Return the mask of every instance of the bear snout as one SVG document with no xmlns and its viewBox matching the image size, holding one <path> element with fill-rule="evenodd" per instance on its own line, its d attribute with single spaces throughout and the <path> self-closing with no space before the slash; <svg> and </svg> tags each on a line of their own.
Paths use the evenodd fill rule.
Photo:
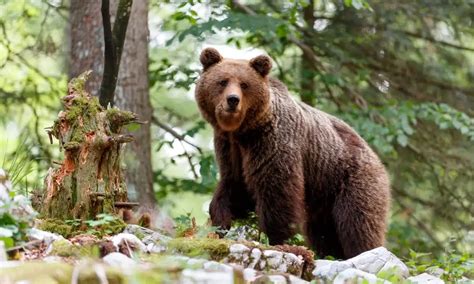
<svg viewBox="0 0 474 284">
<path fill-rule="evenodd" d="M 227 99 L 228 110 L 231 111 L 235 111 L 240 102 L 240 97 L 235 94 L 231 94 L 227 96 L 226 101 Z"/>
</svg>

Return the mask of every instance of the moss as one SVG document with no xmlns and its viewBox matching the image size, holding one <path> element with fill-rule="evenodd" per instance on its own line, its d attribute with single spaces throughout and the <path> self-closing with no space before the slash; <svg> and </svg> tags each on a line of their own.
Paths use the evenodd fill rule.
<svg viewBox="0 0 474 284">
<path fill-rule="evenodd" d="M 73 226 L 66 224 L 63 220 L 49 218 L 47 219 L 42 220 L 38 227 L 38 229 L 59 234 L 63 236 L 64 238 L 68 238 L 72 236 L 73 234 Z"/>
<path fill-rule="evenodd" d="M 0 278 L 7 283 L 14 283 L 22 281 L 30 283 L 57 283 L 61 284 L 70 283 L 73 269 L 71 265 L 60 263 L 29 262 L 13 267 L 7 267 L 0 269 Z"/>
<path fill-rule="evenodd" d="M 204 257 L 208 257 L 214 260 L 221 260 L 229 254 L 229 247 L 236 242 L 231 240 L 221 239 L 198 238 L 198 239 L 181 238 L 177 238 L 172 240 L 168 244 L 168 248 L 175 251 L 191 257 L 195 257 L 197 256 Z"/>
<path fill-rule="evenodd" d="M 70 141 L 66 143 L 63 146 L 64 149 L 67 150 L 75 150 L 80 148 L 81 144 L 80 142 L 76 141 Z"/>
<path fill-rule="evenodd" d="M 106 116 L 110 123 L 110 127 L 112 132 L 117 134 L 120 127 L 136 120 L 136 114 L 132 112 L 128 111 L 123 111 L 117 108 L 111 108 L 106 110 Z"/>
<path fill-rule="evenodd" d="M 73 272 L 73 268 L 71 265 L 63 263 L 53 263 L 35 262 L 26 262 L 14 267 L 8 267 L 0 269 L 0 278 L 3 283 L 14 283 L 25 282 L 34 284 L 38 283 L 50 283 L 67 284 L 71 283 Z M 98 278 L 92 262 L 91 265 L 83 265 L 78 277 L 78 283 L 102 283 Z M 107 283 L 115 284 L 122 283 L 127 283 L 127 279 L 118 269 L 106 266 L 102 266 L 105 270 L 107 279 Z"/>
<path fill-rule="evenodd" d="M 54 241 L 52 244 L 52 249 L 50 254 L 64 257 L 77 256 L 79 255 L 79 248 L 74 245 L 69 241 L 65 239 L 61 239 Z"/>
<path fill-rule="evenodd" d="M 98 228 L 99 233 L 102 235 L 106 234 L 113 235 L 123 232 L 123 231 L 127 225 L 123 220 L 117 217 L 118 218 L 113 218 L 115 219 L 106 223 L 107 224 L 100 225 L 100 228 Z"/>
<path fill-rule="evenodd" d="M 84 142 L 85 134 L 85 133 L 84 129 L 80 128 L 75 128 L 77 129 L 74 129 L 71 135 L 70 142 L 75 142 L 80 143 Z"/>
<path fill-rule="evenodd" d="M 52 249 L 50 253 L 51 255 L 55 255 L 63 257 L 73 257 L 90 258 L 95 259 L 99 258 L 100 254 L 99 246 L 94 244 L 84 245 L 74 245 L 69 241 L 65 239 L 60 239 L 52 242 Z"/>
<path fill-rule="evenodd" d="M 93 71 L 89 70 L 82 73 L 78 76 L 74 78 L 72 78 L 68 85 L 71 90 L 81 93 L 85 91 L 85 84 L 89 77 L 92 72 Z"/>
</svg>

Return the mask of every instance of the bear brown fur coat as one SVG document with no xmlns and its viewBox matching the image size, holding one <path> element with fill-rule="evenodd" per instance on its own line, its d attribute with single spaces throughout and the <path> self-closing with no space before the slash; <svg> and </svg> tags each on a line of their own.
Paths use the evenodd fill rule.
<svg viewBox="0 0 474 284">
<path fill-rule="evenodd" d="M 262 55 L 249 61 L 225 59 L 214 48 L 207 48 L 201 53 L 200 60 L 204 69 L 197 83 L 195 94 L 199 108 L 203 116 L 214 128 L 215 151 L 220 172 L 220 180 L 210 206 L 210 214 L 213 225 L 228 229 L 233 219 L 246 217 L 249 212 L 256 211 L 260 227 L 267 235 L 271 245 L 282 244 L 298 231 L 302 231 L 309 243 L 320 257 L 329 255 L 339 258 L 349 258 L 373 248 L 384 245 L 387 217 L 390 200 L 389 180 L 383 164 L 363 139 L 348 125 L 337 118 L 293 99 L 284 84 L 268 75 L 272 65 L 269 57 Z"/>
</svg>

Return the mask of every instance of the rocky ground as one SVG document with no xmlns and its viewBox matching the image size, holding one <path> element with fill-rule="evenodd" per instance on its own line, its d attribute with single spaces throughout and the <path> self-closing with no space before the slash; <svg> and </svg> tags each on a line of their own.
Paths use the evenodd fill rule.
<svg viewBox="0 0 474 284">
<path fill-rule="evenodd" d="M 15 261 L 5 261 L 5 251 L 0 252 L 4 261 L 0 262 L 0 283 L 310 283 L 389 283 L 393 282 L 430 283 L 444 283 L 441 279 L 426 273 L 410 277 L 407 266 L 393 254 L 382 246 L 345 261 L 313 260 L 304 248 L 287 246 L 277 247 L 268 247 L 255 242 L 238 241 L 227 239 L 197 238 L 171 238 L 159 232 L 135 225 L 127 225 L 122 233 L 101 238 L 85 234 L 66 239 L 60 235 L 32 228 L 29 233 L 30 244 L 21 248 Z"/>
<path fill-rule="evenodd" d="M 36 219 L 35 221 L 19 223 L 32 228 L 24 230 L 27 239 L 22 245 L 6 249 L 4 243 L 11 234 L 11 226 L 0 227 L 0 283 L 224 283 L 435 283 L 445 283 L 438 277 L 444 272 L 438 270 L 411 276 L 407 267 L 402 261 L 384 247 L 376 248 L 344 261 L 314 259 L 314 254 L 304 247 L 287 245 L 281 246 L 269 246 L 253 241 L 248 241 L 255 232 L 251 227 L 245 225 L 232 229 L 221 239 L 215 233 L 197 234 L 194 226 L 181 237 L 171 237 L 163 231 L 150 229 L 135 225 L 107 221 L 111 227 L 99 227 L 99 231 L 86 231 L 82 235 L 73 230 L 74 225 Z M 35 214 L 26 198 L 19 195 L 12 198 L 8 191 L 11 186 L 0 173 L 0 220 L 6 216 L 27 220 Z M 473 283 L 472 279 L 463 279 L 462 283 Z"/>
</svg>

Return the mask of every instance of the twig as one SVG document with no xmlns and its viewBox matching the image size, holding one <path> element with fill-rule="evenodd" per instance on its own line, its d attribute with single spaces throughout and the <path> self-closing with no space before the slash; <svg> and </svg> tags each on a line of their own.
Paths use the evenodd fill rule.
<svg viewBox="0 0 474 284">
<path fill-rule="evenodd" d="M 152 118 L 152 122 L 159 127 L 167 132 L 180 141 L 181 141 L 193 147 L 201 154 L 202 154 L 202 150 L 200 147 L 189 141 L 185 138 L 185 135 L 182 135 L 177 132 L 169 126 L 160 121 L 159 121 L 157 117 L 153 116 Z"/>
<path fill-rule="evenodd" d="M 474 48 L 470 48 L 465 46 L 458 45 L 444 41 L 440 40 L 438 40 L 430 36 L 425 35 L 408 31 L 400 31 L 396 30 L 394 31 L 402 33 L 411 37 L 418 38 L 427 41 L 437 44 L 443 45 L 448 47 L 466 51 L 474 52 Z"/>
<path fill-rule="evenodd" d="M 22 245 L 17 246 L 6 249 L 6 252 L 12 252 L 18 250 L 25 250 L 25 248 L 32 246 L 34 246 L 43 242 L 43 240 L 35 240 L 28 242 Z"/>
<path fill-rule="evenodd" d="M 182 156 L 184 155 L 187 159 L 190 166 L 190 167 L 195 179 L 198 179 L 199 177 L 199 175 L 198 175 L 194 165 L 192 161 L 192 157 L 188 152 L 186 149 L 182 140 L 179 140 L 180 143 L 182 147 L 184 152 L 180 155 Z"/>
<path fill-rule="evenodd" d="M 121 58 L 123 48 L 128 24 L 133 2 L 133 0 L 120 0 L 117 8 L 113 31 L 111 27 L 109 6 L 109 0 L 102 0 L 101 12 L 103 21 L 104 37 L 104 69 L 103 76 L 100 88 L 100 92 L 99 99 L 100 103 L 103 107 L 107 107 L 109 104 L 113 106 L 114 102 L 114 98 Z"/>
</svg>

